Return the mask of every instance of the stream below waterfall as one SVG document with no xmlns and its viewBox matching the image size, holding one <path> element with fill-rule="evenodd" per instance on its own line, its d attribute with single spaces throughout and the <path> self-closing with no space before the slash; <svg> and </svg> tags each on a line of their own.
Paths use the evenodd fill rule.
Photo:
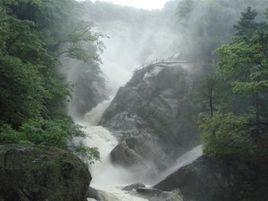
<svg viewBox="0 0 268 201">
<path fill-rule="evenodd" d="M 111 102 L 112 98 L 110 100 L 106 100 L 99 104 L 89 112 L 85 116 L 84 120 L 78 123 L 82 126 L 86 136 L 83 140 L 83 144 L 89 147 L 95 147 L 99 149 L 100 155 L 100 161 L 95 162 L 93 165 L 90 165 L 90 170 L 93 179 L 90 186 L 98 190 L 103 201 L 146 201 L 146 199 L 133 195 L 126 191 L 123 191 L 122 188 L 130 184 L 136 183 L 141 181 L 136 181 L 132 176 L 131 172 L 121 167 L 113 165 L 110 160 L 110 152 L 117 146 L 118 142 L 116 138 L 112 134 L 112 133 L 105 128 L 98 125 L 98 123 L 102 116 L 104 112 L 107 108 Z M 202 155 L 202 148 L 203 147 L 199 146 L 188 152 L 178 159 L 176 161 L 176 165 L 159 175 L 159 178 L 156 178 L 155 183 L 161 180 L 179 168 L 191 162 L 197 158 Z M 94 199 L 88 199 L 88 201 L 94 201 Z"/>
<path fill-rule="evenodd" d="M 78 123 L 83 127 L 85 134 L 86 132 L 86 138 L 82 140 L 84 144 L 89 147 L 95 147 L 99 149 L 100 155 L 100 161 L 95 162 L 94 164 L 90 166 L 90 170 L 93 179 L 90 186 L 100 191 L 103 201 L 146 201 L 146 199 L 141 198 L 131 195 L 127 192 L 122 190 L 122 187 L 135 182 L 131 176 L 131 172 L 129 172 L 125 169 L 121 167 L 117 167 L 113 165 L 110 161 L 109 153 L 115 148 L 118 143 L 117 140 L 108 130 L 101 126 L 98 126 L 98 123 L 101 117 L 105 110 L 110 104 L 111 100 L 107 100 L 99 104 L 86 115 L 83 121 Z M 95 199 L 88 199 L 89 201 L 93 201 Z"/>
</svg>

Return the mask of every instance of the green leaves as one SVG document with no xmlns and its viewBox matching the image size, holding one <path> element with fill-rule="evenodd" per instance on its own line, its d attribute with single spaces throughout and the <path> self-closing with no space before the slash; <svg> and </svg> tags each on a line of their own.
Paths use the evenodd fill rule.
<svg viewBox="0 0 268 201">
<path fill-rule="evenodd" d="M 239 43 L 228 44 L 230 45 L 225 45 L 218 49 L 217 51 L 219 58 L 218 69 L 219 71 L 226 79 L 239 77 L 243 77 L 243 75 L 249 73 L 250 69 L 250 64 L 252 64 L 254 58 L 252 58 L 253 56 L 253 50 L 247 43 L 243 42 L 237 42 Z"/>
<path fill-rule="evenodd" d="M 0 144 L 19 143 L 40 145 L 43 146 L 50 146 L 57 147 L 63 149 L 70 149 L 80 157 L 92 163 L 96 160 L 99 160 L 100 156 L 97 148 L 92 148 L 81 145 L 75 145 L 75 146 L 70 143 L 73 137 L 83 137 L 84 135 L 79 126 L 74 124 L 70 119 L 66 118 L 62 119 L 46 120 L 40 118 L 38 119 L 31 119 L 24 123 L 17 131 L 13 129 L 7 124 L 0 122 Z"/>
<path fill-rule="evenodd" d="M 257 12 L 250 7 L 248 7 L 246 11 L 241 13 L 241 17 L 240 20 L 237 25 L 234 26 L 234 27 L 237 31 L 236 35 L 243 38 L 245 40 L 252 37 L 254 33 L 259 26 L 257 25 L 259 25 L 255 20 L 255 19 L 257 16 Z"/>
<path fill-rule="evenodd" d="M 100 52 L 102 52 L 104 46 L 100 39 L 104 37 L 104 36 L 100 34 L 94 33 L 91 30 L 91 26 L 82 22 L 81 22 L 77 25 L 76 25 L 74 30 L 68 34 L 63 35 L 65 36 L 61 39 L 61 48 L 58 49 L 58 56 L 64 55 L 74 59 L 80 60 L 84 62 L 85 63 L 90 63 L 94 62 L 98 63 L 101 62 L 100 58 L 98 54 Z"/>
<path fill-rule="evenodd" d="M 62 119 L 46 120 L 39 118 L 40 119 L 29 119 L 27 122 L 23 123 L 19 130 L 16 131 L 6 124 L 2 123 L 0 125 L 0 143 L 17 143 L 24 142 L 40 145 L 52 146 L 67 149 L 68 140 L 72 137 L 79 136 L 83 136 L 83 134 L 78 126 L 74 125 L 72 121 L 68 119 Z"/>
<path fill-rule="evenodd" d="M 236 27 L 238 30 L 236 36 L 231 44 L 225 45 L 218 49 L 217 52 L 219 56 L 218 72 L 222 76 L 229 82 L 232 87 L 232 91 L 237 94 L 242 93 L 254 98 L 252 104 L 255 108 L 256 118 L 256 122 L 261 118 L 267 119 L 267 116 L 261 116 L 261 110 L 267 107 L 267 101 L 262 98 L 267 96 L 268 88 L 268 64 L 267 60 L 268 44 L 268 31 L 267 24 L 263 23 L 255 23 L 256 12 L 248 8 L 246 12 L 242 13 L 242 17 L 239 23 Z"/>
<path fill-rule="evenodd" d="M 0 118 L 0 143 L 30 143 L 40 145 L 52 146 L 67 149 L 71 138 L 75 136 L 82 136 L 83 134 L 78 126 L 65 116 L 65 105 L 67 96 L 70 96 L 69 86 L 59 74 L 57 68 L 59 62 L 58 53 L 62 51 L 69 57 L 87 62 L 100 62 L 98 54 L 102 47 L 100 39 L 102 35 L 94 34 L 91 30 L 91 26 L 77 19 L 76 15 L 79 14 L 78 3 L 73 0 L 2 0 L 0 3 L 0 109 L 1 113 Z M 80 147 L 80 151 L 91 159 L 99 157 L 96 149 L 86 148 Z"/>
<path fill-rule="evenodd" d="M 268 107 L 268 53 L 268 29 L 266 23 L 257 23 L 255 20 L 257 13 L 249 7 L 242 15 L 241 19 L 235 27 L 237 31 L 236 35 L 231 43 L 223 46 L 216 51 L 219 57 L 218 68 L 217 66 L 216 73 L 219 79 L 225 81 L 225 87 L 221 90 L 227 90 L 235 101 L 228 102 L 229 97 L 222 96 L 222 100 L 217 107 L 219 108 L 224 107 L 224 102 L 231 104 L 223 110 L 218 110 L 218 112 L 210 118 L 207 118 L 202 121 L 201 126 L 205 148 L 205 153 L 209 155 L 224 157 L 258 157 L 267 150 L 260 145 L 263 138 L 265 139 L 267 135 Z M 214 93 L 222 94 L 220 89 Z"/>
<path fill-rule="evenodd" d="M 94 148 L 86 147 L 82 145 L 80 146 L 72 147 L 70 148 L 74 151 L 73 152 L 77 154 L 80 158 L 85 160 L 88 161 L 89 165 L 92 164 L 94 164 L 94 162 L 99 160 L 100 158 L 100 154 L 97 148 Z"/>
<path fill-rule="evenodd" d="M 44 97 L 46 94 L 45 90 L 43 86 L 42 80 L 38 71 L 38 67 L 29 63 L 24 63 L 19 59 L 15 57 L 7 56 L 2 56 L 0 59 L 0 106 L 1 114 L 0 119 L 5 122 L 10 124 L 15 127 L 21 125 L 24 120 L 29 118 L 38 117 L 41 113 L 44 108 Z"/>
<path fill-rule="evenodd" d="M 240 156 L 246 157 L 250 155 L 254 147 L 253 142 L 250 136 L 250 132 L 248 128 L 248 121 L 246 117 L 239 117 L 231 113 L 225 114 L 216 113 L 212 118 L 209 118 L 203 121 L 201 125 L 201 129 L 202 129 L 205 148 L 204 152 L 209 155 L 221 157 L 230 157 L 228 156 L 237 157 L 242 157 Z"/>
<path fill-rule="evenodd" d="M 262 80 L 264 81 L 248 82 L 243 82 L 235 81 L 233 84 L 233 91 L 236 93 L 248 93 L 255 94 L 253 93 L 263 92 L 267 91 L 268 87 L 268 80 Z"/>
</svg>

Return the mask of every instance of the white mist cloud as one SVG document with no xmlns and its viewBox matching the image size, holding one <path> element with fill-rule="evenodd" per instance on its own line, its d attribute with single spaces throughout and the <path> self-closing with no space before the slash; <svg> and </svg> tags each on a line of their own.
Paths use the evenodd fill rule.
<svg viewBox="0 0 268 201">
<path fill-rule="evenodd" d="M 99 1 L 104 1 L 111 2 L 115 4 L 126 6 L 135 7 L 135 8 L 150 9 L 148 10 L 155 9 L 162 9 L 165 4 L 168 0 L 101 0 Z M 93 0 L 94 2 L 97 0 Z"/>
</svg>

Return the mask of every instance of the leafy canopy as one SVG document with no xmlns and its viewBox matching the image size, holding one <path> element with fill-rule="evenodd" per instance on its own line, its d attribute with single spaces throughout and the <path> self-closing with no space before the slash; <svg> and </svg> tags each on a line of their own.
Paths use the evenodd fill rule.
<svg viewBox="0 0 268 201">
<path fill-rule="evenodd" d="M 102 47 L 100 39 L 101 35 L 92 32 L 91 25 L 78 19 L 80 8 L 80 4 L 73 0 L 2 0 L 0 3 L 0 109 L 1 113 L 0 120 L 0 143 L 30 143 L 40 145 L 53 146 L 66 149 L 70 147 L 71 138 L 75 136 L 80 136 L 84 133 L 65 115 L 65 105 L 67 96 L 70 96 L 70 89 L 68 85 L 59 74 L 57 68 L 59 64 L 59 57 L 64 56 L 79 60 L 85 63 L 100 62 L 98 54 Z M 84 148 L 79 146 L 77 147 L 72 147 L 72 151 L 79 150 L 92 159 L 98 157 L 97 150 L 93 148 Z"/>
</svg>

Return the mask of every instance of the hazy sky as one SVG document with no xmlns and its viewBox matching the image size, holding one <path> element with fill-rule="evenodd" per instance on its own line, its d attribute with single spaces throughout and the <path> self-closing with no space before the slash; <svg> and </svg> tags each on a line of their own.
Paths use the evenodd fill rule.
<svg viewBox="0 0 268 201">
<path fill-rule="evenodd" d="M 123 5 L 133 7 L 147 9 L 159 9 L 163 8 L 164 4 L 169 0 L 102 0 L 100 1 L 104 1 L 113 2 L 115 4 Z M 95 1 L 97 0 L 92 0 Z"/>
</svg>

